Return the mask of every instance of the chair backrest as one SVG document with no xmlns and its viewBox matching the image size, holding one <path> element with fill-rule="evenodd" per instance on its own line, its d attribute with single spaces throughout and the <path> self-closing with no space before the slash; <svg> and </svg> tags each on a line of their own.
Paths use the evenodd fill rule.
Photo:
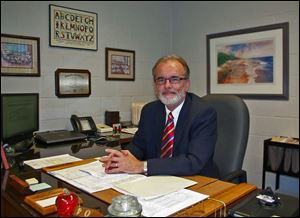
<svg viewBox="0 0 300 218">
<path fill-rule="evenodd" d="M 248 140 L 249 128 L 249 112 L 247 106 L 243 100 L 239 97 L 234 95 L 226 94 L 210 94 L 203 97 L 203 99 L 211 104 L 215 109 L 217 113 L 217 120 L 218 136 L 214 156 L 214 161 L 218 167 L 221 178 L 227 174 L 237 170 L 241 170 L 244 158 Z"/>
</svg>

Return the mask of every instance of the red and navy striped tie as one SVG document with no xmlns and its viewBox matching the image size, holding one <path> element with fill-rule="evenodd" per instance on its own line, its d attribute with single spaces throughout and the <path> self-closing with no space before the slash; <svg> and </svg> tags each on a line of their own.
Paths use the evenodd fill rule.
<svg viewBox="0 0 300 218">
<path fill-rule="evenodd" d="M 174 141 L 174 136 L 175 130 L 173 118 L 174 120 L 174 118 L 171 112 L 170 112 L 168 116 L 167 122 L 163 133 L 162 145 L 161 152 L 161 158 L 167 158 L 172 157 Z"/>
</svg>

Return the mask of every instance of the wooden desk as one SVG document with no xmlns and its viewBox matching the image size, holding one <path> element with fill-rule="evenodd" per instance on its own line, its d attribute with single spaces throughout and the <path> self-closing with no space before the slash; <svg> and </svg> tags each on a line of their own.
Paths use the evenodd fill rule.
<svg viewBox="0 0 300 218">
<path fill-rule="evenodd" d="M 37 217 L 41 216 L 38 212 L 33 209 L 24 202 L 25 195 L 18 193 L 18 190 L 11 186 L 8 178 L 9 174 L 14 174 L 24 180 L 32 177 L 36 178 L 41 182 L 45 182 L 49 184 L 54 188 L 66 188 L 78 194 L 83 200 L 83 207 L 87 207 L 96 209 L 100 211 L 105 215 L 107 214 L 107 208 L 112 201 L 112 199 L 120 194 L 120 193 L 112 189 L 89 194 L 58 179 L 53 177 L 46 173 L 39 170 L 34 170 L 27 166 L 20 168 L 17 165 L 8 171 L 1 170 L 1 217 L 16 216 L 23 216 L 28 217 L 37 216 Z M 184 216 L 210 216 L 224 207 L 219 201 L 225 202 L 227 208 L 228 207 L 237 202 L 242 198 L 256 189 L 256 186 L 243 183 L 238 185 L 221 181 L 216 179 L 200 176 L 188 176 L 187 179 L 192 179 L 198 183 L 188 189 L 210 195 L 210 199 L 205 200 L 204 203 L 199 203 L 193 206 L 180 211 L 173 215 L 177 217 Z M 74 154 L 70 153 L 70 145 L 55 147 L 43 152 L 38 148 L 36 153 L 32 152 L 35 158 L 42 157 L 44 153 L 53 155 L 66 153 L 83 158 L 100 156 L 106 147 L 95 145 L 91 147 L 85 148 Z M 24 156 L 18 159 L 32 159 L 29 154 L 28 157 L 24 154 Z M 56 216 L 56 214 L 52 214 L 51 216 Z"/>
<path fill-rule="evenodd" d="M 244 183 L 238 184 L 229 183 L 218 180 L 217 179 L 200 176 L 190 176 L 184 178 L 190 179 L 197 182 L 197 184 L 187 189 L 209 195 L 210 199 L 205 200 L 203 203 L 199 203 L 191 207 L 187 208 L 172 215 L 176 217 L 189 217 L 204 216 L 204 217 L 212 215 L 217 212 L 224 210 L 224 205 L 217 201 L 221 201 L 225 203 L 227 207 L 240 199 L 241 199 L 253 191 L 256 190 L 256 186 Z M 112 189 L 107 190 L 98 192 L 91 194 L 105 203 L 111 204 L 113 198 L 120 195 L 120 193 Z"/>
<path fill-rule="evenodd" d="M 220 212 L 224 207 L 219 201 L 225 202 L 227 209 L 232 204 L 236 202 L 256 189 L 256 186 L 243 183 L 238 185 L 229 183 L 206 177 L 198 176 L 188 177 L 198 183 L 188 189 L 210 195 L 210 199 L 205 200 L 203 203 L 199 203 L 176 213 L 172 215 L 173 217 L 204 216 L 219 215 Z M 121 195 L 116 190 L 110 189 L 103 191 L 90 194 L 85 193 L 78 189 L 54 178 L 48 175 L 43 175 L 43 181 L 46 181 L 54 187 L 53 182 L 56 182 L 56 187 L 64 187 L 77 193 L 83 200 L 83 206 L 96 209 L 105 215 L 107 212 L 107 208 L 115 196 Z M 29 216 L 40 216 L 40 214 L 28 206 L 24 201 L 24 196 L 15 191 L 7 184 L 1 191 L 1 216 L 15 216 L 20 215 L 28 217 Z M 56 216 L 56 214 L 52 214 L 51 216 Z"/>
</svg>

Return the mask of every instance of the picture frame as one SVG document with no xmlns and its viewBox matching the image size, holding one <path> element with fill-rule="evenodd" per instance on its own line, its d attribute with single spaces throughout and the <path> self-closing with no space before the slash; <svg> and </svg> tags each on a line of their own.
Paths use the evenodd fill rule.
<svg viewBox="0 0 300 218">
<path fill-rule="evenodd" d="M 123 80 L 134 81 L 135 79 L 135 51 L 133 50 L 118 49 L 114 48 L 107 48 L 109 47 L 105 48 L 105 67 L 106 75 L 105 79 L 108 80 Z"/>
<path fill-rule="evenodd" d="M 55 84 L 56 96 L 60 98 L 67 97 L 86 97 L 90 96 L 91 92 L 91 76 L 89 71 L 88 70 L 80 69 L 64 69 L 58 68 L 55 72 Z"/>
<path fill-rule="evenodd" d="M 287 100 L 289 96 L 288 84 L 289 56 L 289 40 L 288 36 L 289 26 L 288 22 L 281 23 L 220 33 L 206 35 L 207 47 L 207 94 L 234 94 L 244 98 L 261 99 L 283 99 Z"/>
<path fill-rule="evenodd" d="M 40 77 L 40 37 L 25 36 L 8 34 L 1 34 L 1 76 L 21 76 Z"/>
<path fill-rule="evenodd" d="M 91 50 L 98 51 L 98 15 L 97 13 L 80 10 L 51 4 L 49 6 L 49 18 L 50 22 L 49 41 L 50 46 L 57 47 Z"/>
</svg>

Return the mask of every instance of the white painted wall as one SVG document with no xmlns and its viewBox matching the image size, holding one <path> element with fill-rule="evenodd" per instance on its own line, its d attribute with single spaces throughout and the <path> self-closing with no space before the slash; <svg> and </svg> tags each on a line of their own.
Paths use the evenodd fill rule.
<svg viewBox="0 0 300 218">
<path fill-rule="evenodd" d="M 104 122 L 104 110 L 119 110 L 121 114 L 121 120 L 131 120 L 130 106 L 132 101 L 145 101 L 154 99 L 151 70 L 156 59 L 169 53 L 176 53 L 187 59 L 192 72 L 192 81 L 191 90 L 201 96 L 206 94 L 206 35 L 214 33 L 285 22 L 289 22 L 290 26 L 289 65 L 289 90 L 290 96 L 288 101 L 254 100 L 246 100 L 250 113 L 251 123 L 249 141 L 244 163 L 244 168 L 248 173 L 248 182 L 255 184 L 260 187 L 262 175 L 263 151 L 263 140 L 269 138 L 273 135 L 283 135 L 299 137 L 299 19 L 299 3 L 295 1 L 250 2 L 148 2 L 31 2 L 1 1 L 1 33 L 41 37 L 41 77 L 1 77 L 1 93 L 12 92 L 40 92 L 40 130 L 63 129 L 71 129 L 69 118 L 73 113 L 80 115 L 92 115 L 96 122 Z M 49 4 L 53 4 L 98 13 L 98 51 L 93 51 L 52 47 L 49 46 Z M 57 68 L 88 69 L 92 76 L 92 95 L 87 98 L 56 98 L 55 93 L 54 73 Z M 105 81 L 105 47 L 136 50 L 136 78 L 135 82 L 127 81 Z M 294 182 L 289 180 L 288 184 L 293 184 L 292 189 L 297 189 L 299 181 Z M 272 175 L 266 179 L 272 182 Z"/>
<path fill-rule="evenodd" d="M 293 1 L 276 1 L 272 2 L 268 1 L 245 1 L 231 2 L 226 1 L 208 2 L 181 2 L 173 3 L 172 35 L 172 50 L 186 58 L 190 66 L 192 79 L 191 90 L 200 95 L 206 95 L 206 35 L 216 33 L 284 22 L 289 22 L 289 61 L 289 101 L 281 100 L 277 101 L 267 100 L 245 100 L 250 112 L 250 134 L 245 158 L 243 168 L 248 172 L 248 182 L 261 186 L 262 178 L 263 154 L 263 140 L 269 138 L 274 135 L 279 135 L 299 137 L 299 29 L 299 2 Z M 285 190 L 299 193 L 298 180 L 290 178 L 292 184 L 296 183 L 296 185 L 289 186 L 284 187 Z M 267 185 L 272 185 L 275 179 L 267 177 Z"/>
<path fill-rule="evenodd" d="M 157 58 L 170 53 L 170 18 L 171 11 L 170 4 L 166 2 L 69 2 L 33 2 L 1 1 L 1 33 L 40 37 L 41 63 L 41 77 L 1 77 L 1 92 L 40 92 L 40 130 L 65 129 L 71 129 L 69 118 L 73 113 L 82 116 L 91 115 L 97 123 L 104 121 L 104 114 L 106 110 L 119 110 L 122 121 L 131 120 L 131 101 L 149 101 L 155 99 L 152 84 L 152 67 Z M 81 10 L 94 12 L 98 14 L 98 51 L 53 47 L 49 47 L 49 3 Z M 87 69 L 91 72 L 91 93 L 90 97 L 72 98 L 57 98 L 55 94 L 55 84 L 54 77 L 56 68 Z M 136 54 L 136 62 L 135 81 L 105 81 L 105 47 L 135 50 Z"/>
</svg>

